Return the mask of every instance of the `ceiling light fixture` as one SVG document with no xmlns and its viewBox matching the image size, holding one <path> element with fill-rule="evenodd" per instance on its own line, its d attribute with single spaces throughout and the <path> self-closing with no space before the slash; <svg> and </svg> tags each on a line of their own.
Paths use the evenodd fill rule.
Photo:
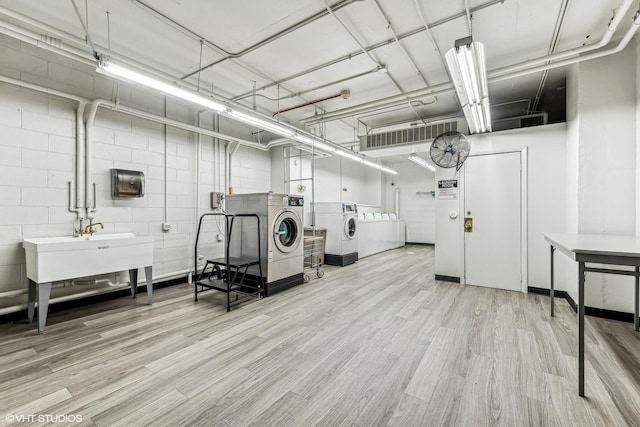
<svg viewBox="0 0 640 427">
<path fill-rule="evenodd" d="M 183 89 L 173 85 L 137 72 L 117 64 L 105 57 L 101 56 L 98 64 L 97 71 L 120 79 L 140 84 L 155 89 L 159 91 L 208 108 L 218 112 L 224 111 L 227 107 L 220 103 L 191 91 Z"/>
<path fill-rule="evenodd" d="M 437 171 L 436 170 L 435 166 L 431 164 L 427 161 L 415 153 L 411 153 L 408 158 L 411 161 L 433 172 Z"/>
<path fill-rule="evenodd" d="M 313 147 L 315 149 L 327 152 L 328 153 L 332 153 L 336 151 L 335 148 L 323 142 L 318 141 L 310 137 L 303 135 L 297 134 L 292 138 L 297 141 Z"/>
<path fill-rule="evenodd" d="M 161 92 L 193 103 L 226 115 L 231 118 L 244 123 L 311 146 L 328 153 L 335 153 L 387 173 L 398 174 L 394 170 L 373 162 L 366 160 L 364 156 L 360 156 L 341 148 L 337 145 L 312 136 L 308 136 L 300 133 L 293 128 L 283 125 L 268 118 L 261 118 L 256 114 L 240 112 L 232 109 L 222 103 L 192 91 L 183 89 L 175 85 L 146 75 L 119 65 L 102 54 L 98 60 L 97 72 L 126 81 L 136 83 L 157 90 Z"/>
<path fill-rule="evenodd" d="M 471 37 L 455 40 L 455 47 L 449 50 L 445 55 L 449 72 L 471 133 L 480 133 L 491 131 L 491 121 L 489 105 L 488 89 L 484 48 L 480 42 L 473 42 Z"/>
<path fill-rule="evenodd" d="M 263 119 L 241 112 L 227 109 L 224 113 L 233 118 L 244 123 L 263 129 L 288 138 L 293 138 L 296 134 L 294 131 L 280 124 Z"/>
</svg>

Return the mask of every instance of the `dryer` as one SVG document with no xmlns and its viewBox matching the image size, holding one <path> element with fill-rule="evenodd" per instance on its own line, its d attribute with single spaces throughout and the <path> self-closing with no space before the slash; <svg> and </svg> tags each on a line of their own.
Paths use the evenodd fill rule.
<svg viewBox="0 0 640 427">
<path fill-rule="evenodd" d="M 260 218 L 260 231 L 254 218 L 235 218 L 229 246 L 231 256 L 238 256 L 256 258 L 259 250 L 262 258 L 262 270 L 265 281 L 265 296 L 272 295 L 277 292 L 303 283 L 303 271 L 304 267 L 303 258 L 303 214 L 304 200 L 303 196 L 269 193 L 227 195 L 225 198 L 225 214 L 257 214 Z M 249 281 L 259 279 L 259 270 L 256 266 L 249 269 Z M 256 233 L 260 233 L 261 248 L 257 247 Z"/>
<path fill-rule="evenodd" d="M 357 204 L 348 202 L 319 202 L 313 204 L 315 226 L 327 229 L 325 248 L 325 256 L 324 260 L 325 264 L 340 266 L 344 266 L 355 263 L 358 259 L 358 253 Z"/>
</svg>

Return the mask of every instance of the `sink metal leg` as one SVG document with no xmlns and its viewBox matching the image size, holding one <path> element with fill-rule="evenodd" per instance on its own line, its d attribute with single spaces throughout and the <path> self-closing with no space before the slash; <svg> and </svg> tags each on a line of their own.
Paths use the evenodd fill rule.
<svg viewBox="0 0 640 427">
<path fill-rule="evenodd" d="M 36 301 L 37 297 L 37 284 L 33 281 L 29 279 L 28 296 L 28 322 L 32 324 L 34 318 Z"/>
<path fill-rule="evenodd" d="M 129 270 L 130 282 L 131 294 L 133 298 L 136 298 L 137 294 L 138 271 L 137 267 L 135 269 L 131 269 Z"/>
<path fill-rule="evenodd" d="M 49 301 L 51 290 L 52 282 L 48 282 L 44 283 L 40 283 L 38 286 L 38 334 L 43 334 L 45 328 L 47 317 Z"/>
<path fill-rule="evenodd" d="M 152 282 L 152 266 L 146 266 L 145 269 L 145 276 L 147 285 L 148 303 L 150 305 L 152 305 L 153 283 Z"/>
</svg>

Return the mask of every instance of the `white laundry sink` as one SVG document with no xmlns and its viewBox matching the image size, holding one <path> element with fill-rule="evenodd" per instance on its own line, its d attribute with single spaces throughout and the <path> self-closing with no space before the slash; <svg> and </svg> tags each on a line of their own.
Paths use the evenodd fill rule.
<svg viewBox="0 0 640 427">
<path fill-rule="evenodd" d="M 153 236 L 139 236 L 132 233 L 117 233 L 115 234 L 98 234 L 91 236 L 30 238 L 24 239 L 23 244 L 26 256 L 27 277 L 35 283 L 42 283 L 134 269 L 144 266 L 153 266 Z"/>
</svg>

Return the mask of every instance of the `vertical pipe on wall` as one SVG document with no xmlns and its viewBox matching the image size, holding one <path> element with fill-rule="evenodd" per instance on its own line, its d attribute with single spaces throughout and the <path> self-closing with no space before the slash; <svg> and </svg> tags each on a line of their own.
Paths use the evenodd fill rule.
<svg viewBox="0 0 640 427">
<path fill-rule="evenodd" d="M 195 194 L 195 224 L 197 224 L 200 213 L 200 192 L 201 176 L 202 146 L 202 135 L 199 133 L 197 133 L 196 148 L 196 181 Z M 197 126 L 201 128 L 202 116 L 207 110 L 203 110 L 197 112 Z"/>
<path fill-rule="evenodd" d="M 394 192 L 395 202 L 395 212 L 397 219 L 400 219 L 399 210 L 399 204 L 400 188 L 395 188 Z"/>
<path fill-rule="evenodd" d="M 70 184 L 70 205 L 69 210 L 77 214 L 77 219 L 83 219 L 82 208 L 84 206 L 83 193 L 84 193 L 83 184 L 84 154 L 85 137 L 84 118 L 84 113 L 87 103 L 82 101 L 79 101 L 76 113 L 76 171 L 75 194 L 75 205 L 73 205 Z"/>
<path fill-rule="evenodd" d="M 167 212 L 168 208 L 167 203 L 168 199 L 167 182 L 167 161 L 168 157 L 167 146 L 167 125 L 165 122 L 163 125 L 163 131 L 164 157 L 163 161 L 164 165 L 164 171 L 163 194 L 164 201 L 163 204 L 163 222 L 166 223 L 168 222 L 168 216 Z M 166 119 L 167 113 L 167 98 L 165 95 L 164 100 L 164 116 Z"/>
<path fill-rule="evenodd" d="M 229 165 L 229 148 L 230 142 L 226 140 L 224 148 L 224 187 L 223 191 L 226 193 L 228 188 L 229 182 L 228 163 Z"/>
<path fill-rule="evenodd" d="M 221 180 L 220 175 L 220 140 L 217 138 L 215 138 L 214 149 L 214 162 L 213 166 L 214 170 L 214 191 L 220 191 L 220 184 Z"/>
<path fill-rule="evenodd" d="M 226 146 L 226 170 L 227 182 L 228 194 L 234 194 L 232 179 L 232 160 L 233 156 L 237 151 L 240 145 L 239 143 L 232 143 L 228 142 Z M 229 144 L 233 144 L 232 148 Z"/>
<path fill-rule="evenodd" d="M 92 101 L 85 126 L 85 206 L 88 219 L 94 218 L 92 214 L 96 211 L 96 206 L 92 189 L 91 181 L 92 179 L 92 160 L 93 156 L 92 129 L 97 111 L 100 104 L 104 102 L 102 99 L 97 99 Z"/>
</svg>

